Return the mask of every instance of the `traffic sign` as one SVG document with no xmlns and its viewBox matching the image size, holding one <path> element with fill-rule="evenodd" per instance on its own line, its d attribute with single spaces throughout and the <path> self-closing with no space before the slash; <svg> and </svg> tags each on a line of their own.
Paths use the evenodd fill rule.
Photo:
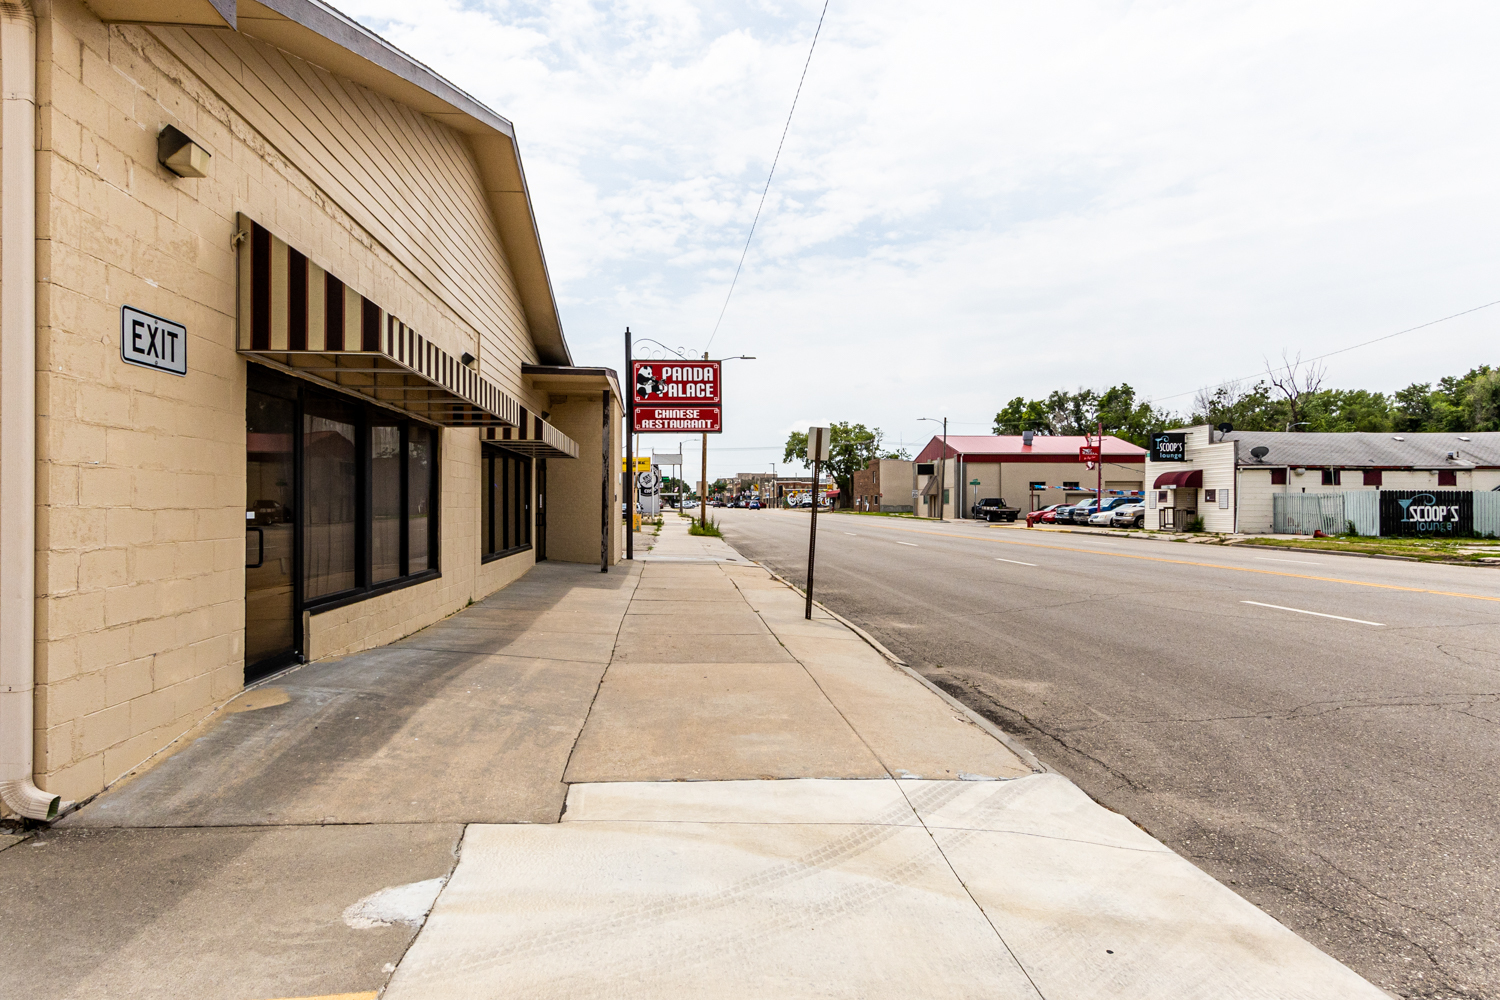
<svg viewBox="0 0 1500 1000">
<path fill-rule="evenodd" d="M 976 478 L 977 479 L 972 479 L 969 483 L 969 485 L 976 486 L 982 485 L 981 484 L 980 480 Z"/>
</svg>

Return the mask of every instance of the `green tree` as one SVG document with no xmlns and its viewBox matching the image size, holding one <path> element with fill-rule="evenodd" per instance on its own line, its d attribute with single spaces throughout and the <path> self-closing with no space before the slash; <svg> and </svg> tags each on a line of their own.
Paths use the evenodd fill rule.
<svg viewBox="0 0 1500 1000">
<path fill-rule="evenodd" d="M 840 506 L 847 505 L 852 488 L 852 476 L 856 472 L 864 469 L 872 459 L 883 456 L 881 447 L 883 432 L 878 429 L 870 429 L 861 424 L 836 421 L 830 428 L 830 456 L 824 466 L 838 486 Z M 808 435 L 804 432 L 792 431 L 787 440 L 783 457 L 784 462 L 800 461 L 810 467 L 811 463 L 807 460 Z"/>
<path fill-rule="evenodd" d="M 1006 407 L 996 414 L 994 422 L 994 433 L 1005 435 L 1019 435 L 1029 430 L 1039 434 L 1053 434 L 1047 404 L 1040 400 L 1026 400 L 1022 397 L 1015 397 Z"/>
<path fill-rule="evenodd" d="M 1466 400 L 1469 418 L 1468 430 L 1481 432 L 1500 430 L 1500 371 L 1489 371 L 1487 365 L 1485 370 L 1474 378 L 1469 387 Z"/>
</svg>

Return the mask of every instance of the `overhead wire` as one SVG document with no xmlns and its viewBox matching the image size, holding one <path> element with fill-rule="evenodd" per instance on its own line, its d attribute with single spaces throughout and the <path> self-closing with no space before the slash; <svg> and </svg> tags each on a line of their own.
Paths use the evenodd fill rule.
<svg viewBox="0 0 1500 1000">
<path fill-rule="evenodd" d="M 1500 304 L 1500 300 L 1496 300 L 1405 329 L 1307 359 L 1298 361 L 1304 364 L 1309 364 L 1350 351 L 1424 329 L 1492 307 Z M 1234 379 L 1228 379 L 1208 386 L 1171 395 L 1151 397 L 1148 401 L 1154 403 L 1194 394 L 1205 389 L 1214 389 L 1259 377 L 1265 373 L 1257 374 Z"/>
<path fill-rule="evenodd" d="M 784 127 L 763 191 L 725 300 L 710 337 L 705 347 L 705 353 L 712 343 L 721 324 L 741 272 L 779 160 L 810 64 L 830 0 L 825 0 Z"/>
</svg>

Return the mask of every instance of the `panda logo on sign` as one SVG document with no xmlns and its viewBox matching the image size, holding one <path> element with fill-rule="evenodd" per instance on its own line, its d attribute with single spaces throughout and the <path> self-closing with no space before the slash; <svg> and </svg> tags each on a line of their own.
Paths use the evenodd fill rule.
<svg viewBox="0 0 1500 1000">
<path fill-rule="evenodd" d="M 654 377 L 653 369 L 649 366 L 644 366 L 636 372 L 636 395 L 643 400 L 653 393 L 659 393 L 664 390 L 665 384 Z"/>
</svg>

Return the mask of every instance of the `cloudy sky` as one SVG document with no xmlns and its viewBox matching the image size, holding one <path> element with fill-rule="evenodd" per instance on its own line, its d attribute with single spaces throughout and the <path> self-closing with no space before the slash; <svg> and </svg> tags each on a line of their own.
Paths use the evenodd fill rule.
<svg viewBox="0 0 1500 1000">
<path fill-rule="evenodd" d="M 1185 410 L 1195 388 L 1256 373 L 1284 350 L 1314 356 L 1500 299 L 1499 64 L 1493 53 L 1500 7 L 1476 3 L 932 3 L 832 0 L 755 239 L 711 353 L 757 357 L 726 365 L 726 433 L 710 440 L 711 475 L 770 468 L 790 430 L 841 419 L 883 428 L 890 443 L 926 441 L 933 426 L 916 418 L 949 416 L 951 433 L 987 433 L 994 413 L 1011 397 L 1125 381 L 1162 404 Z M 502 0 L 336 0 L 341 7 L 515 122 L 567 334 L 578 364 L 623 365 L 623 327 L 697 355 L 707 345 L 734 272 L 822 7 L 821 0 L 506 2 Z M 1329 360 L 1328 385 L 1389 390 L 1500 361 L 1500 306 Z"/>
</svg>

